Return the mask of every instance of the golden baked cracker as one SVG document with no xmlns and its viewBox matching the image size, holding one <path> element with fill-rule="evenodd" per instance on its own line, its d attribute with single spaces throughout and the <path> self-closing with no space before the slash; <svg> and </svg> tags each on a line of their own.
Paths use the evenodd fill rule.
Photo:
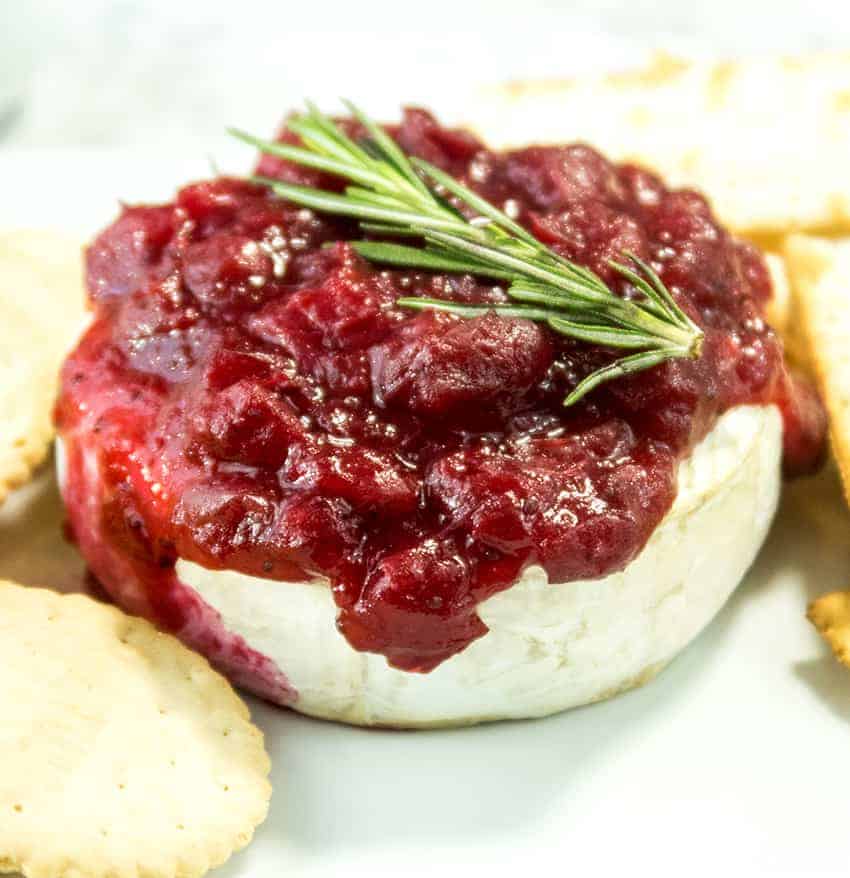
<svg viewBox="0 0 850 878">
<path fill-rule="evenodd" d="M 846 496 L 850 499 L 850 239 L 831 240 L 802 235 L 791 235 L 786 242 L 785 257 L 794 297 L 794 307 L 799 316 L 799 325 L 806 348 L 805 353 L 829 414 L 832 446 L 842 477 Z"/>
<path fill-rule="evenodd" d="M 634 160 L 658 170 L 672 186 L 694 186 L 709 194 L 721 219 L 738 233 L 766 235 L 794 230 L 850 229 L 850 176 L 847 172 L 847 157 L 850 153 L 850 54 L 835 53 L 796 58 L 764 57 L 738 62 L 682 62 L 661 56 L 648 69 L 634 73 L 583 77 L 568 81 L 536 81 L 489 87 L 469 111 L 468 123 L 496 146 L 518 146 L 530 141 L 556 143 L 583 140 L 618 160 Z"/>
<path fill-rule="evenodd" d="M 767 319 L 772 327 L 784 336 L 788 328 L 791 305 L 791 293 L 787 270 L 782 257 L 776 253 L 766 252 L 765 259 L 771 278 L 773 290 L 773 295 L 767 306 Z"/>
<path fill-rule="evenodd" d="M 0 503 L 9 491 L 25 482 L 33 470 L 45 457 L 53 432 L 51 410 L 56 388 L 56 371 L 55 357 L 44 352 L 50 350 L 49 337 L 20 309 L 8 303 L 1 305 L 0 322 Z"/>
<path fill-rule="evenodd" d="M 57 344 L 63 345 L 63 350 L 72 344 L 78 335 L 84 318 L 85 298 L 83 281 L 82 245 L 78 239 L 60 232 L 38 229 L 0 230 L 0 309 L 8 302 L 16 304 L 56 337 Z"/>
<path fill-rule="evenodd" d="M 205 660 L 148 623 L 80 595 L 65 595 L 0 581 L 0 871 L 19 870 L 27 878 L 73 875 L 79 878 L 169 878 L 199 876 L 245 845 L 266 815 L 270 796 L 269 763 L 261 733 L 250 721 L 248 710 L 224 678 L 212 670 Z"/>
<path fill-rule="evenodd" d="M 810 376 L 812 370 L 807 351 L 807 344 L 801 328 L 801 318 L 799 314 L 799 306 L 793 293 L 787 267 L 784 258 L 776 252 L 766 251 L 765 258 L 771 275 L 774 295 L 767 305 L 766 314 L 769 323 L 780 335 L 783 342 L 786 361 L 797 370 Z M 777 249 L 784 249 L 785 243 L 784 239 L 773 242 Z"/>
<path fill-rule="evenodd" d="M 81 277 L 80 247 L 77 241 L 55 233 L 40 231 L 0 231 L 0 503 L 11 489 L 24 482 L 46 454 L 52 436 L 51 411 L 61 359 L 79 333 L 84 319 L 84 298 Z"/>
<path fill-rule="evenodd" d="M 850 667 L 850 591 L 830 593 L 819 598 L 809 606 L 807 615 L 834 652 L 835 656 L 844 664 Z"/>
</svg>

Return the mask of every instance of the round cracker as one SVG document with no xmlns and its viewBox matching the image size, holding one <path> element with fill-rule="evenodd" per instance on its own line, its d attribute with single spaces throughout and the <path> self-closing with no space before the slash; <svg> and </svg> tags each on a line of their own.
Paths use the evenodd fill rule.
<svg viewBox="0 0 850 878">
<path fill-rule="evenodd" d="M 84 319 L 84 298 L 81 277 L 80 244 L 74 239 L 49 231 L 21 230 L 0 232 L 0 394 L 0 503 L 8 492 L 24 482 L 46 455 L 52 435 L 51 412 L 57 384 L 57 375 L 63 356 L 78 335 Z"/>
<path fill-rule="evenodd" d="M 266 815 L 271 791 L 268 776 L 270 765 L 261 733 L 250 721 L 248 709 L 225 680 L 203 658 L 148 623 L 81 595 L 65 595 L 0 581 L 0 796 L 0 872 L 19 870 L 28 878 L 53 878 L 57 875 L 166 878 L 199 876 L 245 845 Z"/>
</svg>

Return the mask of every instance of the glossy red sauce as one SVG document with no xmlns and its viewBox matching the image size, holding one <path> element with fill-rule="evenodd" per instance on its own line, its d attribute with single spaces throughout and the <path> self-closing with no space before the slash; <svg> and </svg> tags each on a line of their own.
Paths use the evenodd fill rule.
<svg viewBox="0 0 850 878">
<path fill-rule="evenodd" d="M 786 417 L 786 469 L 799 472 L 815 466 L 823 450 L 824 418 L 818 400 L 787 377 L 779 341 L 762 319 L 771 284 L 761 255 L 723 230 L 700 194 L 666 189 L 657 177 L 632 165 L 613 165 L 587 146 L 539 147 L 494 154 L 468 133 L 443 129 L 426 112 L 411 110 L 392 133 L 405 150 L 441 166 L 511 214 L 554 250 L 594 270 L 625 296 L 633 293 L 605 264 L 628 249 L 653 264 L 682 307 L 707 333 L 701 360 L 678 360 L 604 386 L 570 410 L 561 401 L 583 375 L 611 359 L 611 352 L 571 342 L 531 322 L 487 316 L 472 320 L 396 308 L 396 298 L 418 294 L 471 302 L 502 302 L 503 291 L 488 279 L 383 270 L 357 257 L 344 242 L 359 237 L 356 225 L 287 205 L 262 188 L 225 178 L 187 186 L 170 205 L 128 208 L 89 247 L 86 268 L 95 321 L 65 365 L 57 422 L 69 445 L 69 516 L 77 531 L 75 507 L 85 504 L 97 524 L 80 543 L 98 575 L 98 539 L 130 565 L 137 590 L 132 605 L 174 631 L 185 625 L 188 599 L 172 574 L 177 557 L 281 581 L 319 574 L 331 579 L 342 633 L 356 649 L 382 653 L 395 668 L 426 672 L 486 633 L 476 604 L 512 583 L 529 563 L 541 563 L 555 582 L 600 577 L 623 568 L 639 552 L 674 500 L 676 466 L 726 409 L 739 404 L 778 402 Z M 277 160 L 263 158 L 260 173 L 302 183 L 340 184 Z"/>
</svg>

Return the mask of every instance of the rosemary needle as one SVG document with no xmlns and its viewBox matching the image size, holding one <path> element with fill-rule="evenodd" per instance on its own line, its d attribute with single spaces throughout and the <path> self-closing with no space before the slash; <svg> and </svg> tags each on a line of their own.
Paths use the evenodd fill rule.
<svg viewBox="0 0 850 878">
<path fill-rule="evenodd" d="M 565 405 L 572 405 L 603 382 L 647 369 L 674 358 L 699 358 L 704 332 L 683 312 L 656 273 L 633 253 L 623 253 L 623 262 L 609 262 L 610 267 L 631 284 L 642 298 L 627 300 L 615 294 L 598 275 L 550 250 L 510 217 L 440 169 L 419 158 L 407 156 L 389 135 L 352 103 L 345 104 L 366 131 L 368 138 L 358 144 L 310 103 L 305 113 L 289 120 L 288 128 L 299 137 L 302 146 L 266 141 L 234 129 L 230 133 L 264 153 L 346 179 L 350 185 L 341 193 L 264 178 L 252 178 L 288 201 L 323 212 L 354 217 L 365 231 L 391 238 L 424 239 L 424 246 L 412 246 L 392 241 L 356 241 L 351 244 L 363 258 L 386 265 L 489 277 L 507 281 L 510 303 L 479 305 L 416 297 L 399 298 L 397 305 L 413 309 L 435 309 L 470 318 L 492 312 L 508 317 L 522 317 L 547 325 L 552 331 L 591 344 L 632 351 L 583 378 L 565 399 Z M 448 201 L 452 197 L 474 215 L 468 218 Z"/>
</svg>

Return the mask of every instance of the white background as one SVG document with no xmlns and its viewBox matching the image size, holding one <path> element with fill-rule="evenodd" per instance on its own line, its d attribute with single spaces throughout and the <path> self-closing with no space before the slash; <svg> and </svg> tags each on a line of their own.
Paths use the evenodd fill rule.
<svg viewBox="0 0 850 878">
<path fill-rule="evenodd" d="M 220 873 L 227 878 L 360 875 L 572 875 L 733 876 L 850 874 L 850 676 L 833 661 L 804 618 L 805 605 L 814 595 L 850 583 L 850 527 L 833 474 L 815 484 L 797 484 L 787 493 L 778 522 L 752 574 L 710 629 L 654 684 L 613 701 L 546 720 L 435 733 L 373 732 L 342 728 L 251 704 L 267 736 L 275 767 L 273 810 L 254 843 Z M 0 222 L 60 225 L 89 234 L 109 217 L 117 198 L 164 197 L 176 181 L 204 169 L 207 155 L 226 151 L 222 130 L 229 123 L 270 132 L 284 111 L 308 95 L 327 101 L 342 93 L 388 115 L 402 100 L 419 101 L 456 115 L 476 84 L 508 77 L 551 76 L 630 65 L 655 48 L 688 54 L 731 54 L 850 46 L 850 15 L 841 4 L 679 0 L 675 2 L 467 3 L 250 2 L 64 2 L 0 0 Z M 55 490 L 44 480 L 0 514 L 0 575 L 27 581 L 60 581 L 72 587 L 80 564 L 59 542 Z M 32 530 L 33 508 L 45 528 Z"/>
<path fill-rule="evenodd" d="M 0 120 L 13 104 L 15 116 L 0 135 L 0 144 L 50 146 L 145 146 L 212 149 L 227 123 L 269 132 L 283 113 L 308 95 L 327 101 L 344 93 L 376 113 L 391 114 L 402 101 L 427 103 L 445 113 L 461 107 L 471 87 L 481 81 L 534 76 L 560 76 L 586 70 L 627 66 L 642 59 L 652 47 L 685 54 L 731 54 L 850 47 L 850 13 L 842 0 L 571 0 L 299 0 L 182 0 L 0 0 Z"/>
</svg>

